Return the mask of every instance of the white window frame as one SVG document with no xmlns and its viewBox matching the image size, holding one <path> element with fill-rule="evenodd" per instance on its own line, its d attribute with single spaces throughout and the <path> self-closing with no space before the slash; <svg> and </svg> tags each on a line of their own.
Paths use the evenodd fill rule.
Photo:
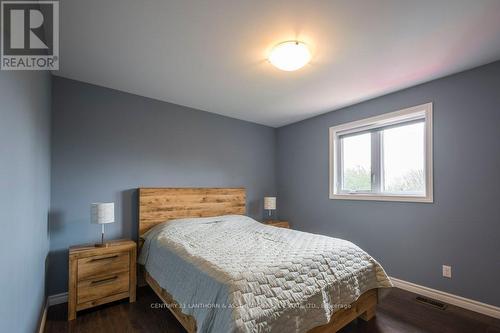
<svg viewBox="0 0 500 333">
<path fill-rule="evenodd" d="M 329 199 L 356 200 L 398 201 L 407 202 L 433 203 L 433 155 L 432 148 L 433 134 L 432 118 L 433 107 L 432 103 L 424 104 L 385 114 L 335 126 L 329 128 L 330 155 L 329 158 L 330 163 L 329 172 Z M 373 192 L 343 192 L 340 188 L 341 180 L 340 169 L 339 165 L 341 158 L 340 136 L 347 134 L 365 131 L 419 119 L 424 119 L 425 134 L 424 135 L 424 143 L 425 165 L 424 169 L 426 189 L 425 195 L 408 195 Z M 381 165 L 374 165 L 372 171 L 372 177 L 379 169 Z"/>
</svg>

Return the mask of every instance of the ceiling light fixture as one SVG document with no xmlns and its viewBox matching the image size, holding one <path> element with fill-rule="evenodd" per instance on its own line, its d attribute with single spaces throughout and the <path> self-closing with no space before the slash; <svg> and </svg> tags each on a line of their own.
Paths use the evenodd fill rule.
<svg viewBox="0 0 500 333">
<path fill-rule="evenodd" d="M 270 63 L 279 69 L 285 71 L 294 71 L 299 69 L 306 65 L 311 59 L 311 54 L 306 44 L 299 41 L 289 41 L 278 44 L 271 51 L 268 59 Z"/>
</svg>

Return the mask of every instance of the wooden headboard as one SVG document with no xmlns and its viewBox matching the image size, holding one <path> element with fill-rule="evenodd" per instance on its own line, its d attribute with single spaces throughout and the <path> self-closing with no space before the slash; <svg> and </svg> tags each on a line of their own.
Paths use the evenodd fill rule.
<svg viewBox="0 0 500 333">
<path fill-rule="evenodd" d="M 143 235 L 146 231 L 158 224 L 169 220 L 182 218 L 201 217 L 207 217 L 231 214 L 237 214 L 244 215 L 246 212 L 246 193 L 245 188 L 139 188 L 139 236 Z"/>
</svg>

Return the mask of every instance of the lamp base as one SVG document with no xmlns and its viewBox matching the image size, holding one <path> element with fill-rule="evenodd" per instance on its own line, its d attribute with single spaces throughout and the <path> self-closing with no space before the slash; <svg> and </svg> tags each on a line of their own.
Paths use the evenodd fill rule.
<svg viewBox="0 0 500 333">
<path fill-rule="evenodd" d="M 94 246 L 97 247 L 102 248 L 106 248 L 110 246 L 110 244 L 106 242 L 104 242 L 104 224 L 102 224 L 101 241 L 100 243 L 95 243 Z"/>
<path fill-rule="evenodd" d="M 111 244 L 109 243 L 95 243 L 94 246 L 97 247 L 101 248 L 104 247 L 106 248 L 111 246 Z"/>
</svg>

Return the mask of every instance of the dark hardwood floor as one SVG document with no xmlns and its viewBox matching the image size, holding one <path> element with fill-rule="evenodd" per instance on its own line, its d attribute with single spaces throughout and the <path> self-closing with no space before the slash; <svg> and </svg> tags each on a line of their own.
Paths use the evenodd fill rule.
<svg viewBox="0 0 500 333">
<path fill-rule="evenodd" d="M 420 303 L 415 300 L 416 295 L 399 289 L 393 288 L 387 296 L 382 299 L 378 307 L 376 317 L 368 322 L 356 320 L 340 331 L 344 333 L 372 332 L 377 333 L 411 332 L 426 333 L 449 333 L 453 332 L 474 333 L 500 333 L 500 320 L 489 317 L 449 305 L 444 311 L 428 305 Z M 49 307 L 45 333 L 62 332 L 82 333 L 139 332 L 164 332 L 168 333 L 185 332 L 181 326 L 167 309 L 153 308 L 152 304 L 161 302 L 149 287 L 138 288 L 137 302 L 131 304 L 126 301 L 117 302 L 84 311 L 78 313 L 77 319 L 71 322 L 67 322 L 67 303 Z"/>
</svg>

